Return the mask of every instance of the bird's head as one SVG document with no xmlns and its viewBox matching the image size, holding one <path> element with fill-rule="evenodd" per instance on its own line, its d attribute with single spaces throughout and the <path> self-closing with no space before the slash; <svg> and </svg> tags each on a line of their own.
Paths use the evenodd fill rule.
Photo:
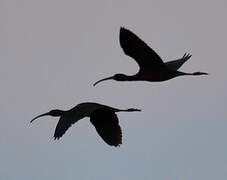
<svg viewBox="0 0 227 180">
<path fill-rule="evenodd" d="M 56 109 L 49 111 L 49 115 L 52 116 L 57 117 L 62 115 L 63 111 L 61 110 Z"/>
<path fill-rule="evenodd" d="M 115 74 L 113 77 L 114 80 L 121 81 L 126 81 L 128 76 L 123 74 Z"/>
<path fill-rule="evenodd" d="M 100 80 L 94 83 L 93 86 L 94 86 L 103 81 L 108 80 L 124 81 L 128 80 L 128 76 L 123 74 L 115 74 L 114 76 L 108 77 Z"/>
<path fill-rule="evenodd" d="M 52 110 L 48 112 L 37 116 L 30 121 L 31 124 L 34 120 L 35 120 L 41 117 L 46 116 L 50 116 L 57 117 L 62 115 L 64 111 L 56 109 L 55 109 L 53 110 Z"/>
</svg>

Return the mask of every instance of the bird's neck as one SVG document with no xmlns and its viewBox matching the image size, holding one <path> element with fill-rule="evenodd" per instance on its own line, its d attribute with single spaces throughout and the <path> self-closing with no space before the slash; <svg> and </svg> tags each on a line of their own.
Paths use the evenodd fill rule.
<svg viewBox="0 0 227 180">
<path fill-rule="evenodd" d="M 126 75 L 125 76 L 125 81 L 137 81 L 141 80 L 141 77 L 137 74 L 133 75 L 130 76 Z"/>
</svg>

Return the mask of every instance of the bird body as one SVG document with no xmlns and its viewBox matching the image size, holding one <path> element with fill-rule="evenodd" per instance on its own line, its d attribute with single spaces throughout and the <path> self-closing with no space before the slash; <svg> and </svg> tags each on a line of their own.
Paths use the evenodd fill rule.
<svg viewBox="0 0 227 180">
<path fill-rule="evenodd" d="M 98 133 L 103 139 L 107 144 L 114 146 L 119 146 L 122 142 L 121 135 L 122 137 L 121 129 L 118 123 L 118 119 L 116 114 L 114 113 L 122 111 L 130 112 L 135 111 L 139 111 L 141 110 L 132 108 L 128 109 L 119 109 L 104 105 L 96 103 L 90 102 L 85 102 L 87 103 L 83 103 L 79 104 L 71 109 L 67 111 L 59 110 L 55 109 L 48 112 L 35 117 L 29 122 L 33 122 L 36 119 L 40 117 L 48 115 L 57 117 L 60 116 L 60 118 L 57 124 L 54 135 L 54 138 L 57 139 L 61 138 L 68 129 L 73 124 L 79 120 L 85 117 L 90 117 L 90 121 L 95 127 Z"/>
<path fill-rule="evenodd" d="M 179 59 L 164 63 L 160 56 L 151 48 L 137 36 L 132 32 L 129 30 L 125 28 L 121 27 L 120 32 L 120 45 L 122 48 L 125 54 L 131 57 L 136 61 L 140 68 L 138 73 L 134 75 L 130 76 L 122 74 L 117 74 L 113 76 L 102 79 L 94 83 L 94 86 L 99 83 L 106 80 L 111 80 L 111 79 L 119 81 L 149 81 L 156 82 L 168 80 L 178 76 L 187 75 L 207 75 L 207 73 L 203 72 L 187 73 L 179 71 L 178 70 L 191 56 L 192 55 L 188 54 L 185 53 L 183 57 Z"/>
<path fill-rule="evenodd" d="M 142 76 L 140 72 L 134 75 L 130 76 L 129 76 L 122 74 L 117 74 L 114 76 L 114 80 L 121 81 L 146 81 L 157 82 L 171 79 L 175 74 L 170 71 L 156 71 L 158 72 L 153 72 L 145 73 L 147 72 L 142 73 Z M 111 79 L 113 78 L 111 77 L 110 77 Z M 104 79 L 107 80 L 107 79 L 108 78 Z M 102 81 L 104 80 L 103 78 Z"/>
<path fill-rule="evenodd" d="M 114 108 L 103 105 L 97 103 L 89 102 L 84 102 L 86 103 L 81 103 L 77 105 L 68 111 L 68 113 L 73 114 L 74 114 L 74 116 L 83 118 L 85 117 L 89 117 L 91 114 L 92 113 L 97 110 L 101 108 L 109 108 L 114 111 L 115 110 Z"/>
<path fill-rule="evenodd" d="M 143 80 L 145 81 L 156 82 L 168 80 L 174 77 L 175 75 L 176 74 L 172 72 L 174 71 L 169 70 L 168 68 L 166 71 L 162 71 L 150 72 L 149 73 L 145 72 L 141 74 L 142 73 L 136 73 L 138 74 L 134 75 L 135 78 L 141 81 Z"/>
</svg>

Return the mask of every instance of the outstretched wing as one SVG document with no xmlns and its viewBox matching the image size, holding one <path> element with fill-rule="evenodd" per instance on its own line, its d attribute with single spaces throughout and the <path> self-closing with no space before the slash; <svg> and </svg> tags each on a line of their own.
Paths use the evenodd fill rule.
<svg viewBox="0 0 227 180">
<path fill-rule="evenodd" d="M 129 30 L 122 27 L 121 26 L 120 33 L 120 44 L 123 49 L 124 53 L 129 56 L 135 59 L 139 66 L 142 72 L 147 70 L 150 71 L 158 71 L 163 68 L 165 68 L 165 65 L 159 55 L 151 48 L 136 35 L 132 32 Z"/>
<path fill-rule="evenodd" d="M 67 113 L 66 113 L 62 116 L 61 117 L 58 122 L 56 127 L 54 135 L 54 139 L 60 139 L 71 126 L 79 120 L 83 118 L 84 117 L 78 116 L 77 115 L 76 116 L 75 111 L 73 115 L 72 112 L 69 112 Z"/>
<path fill-rule="evenodd" d="M 122 144 L 122 133 L 117 116 L 114 112 L 108 109 L 103 108 L 98 110 L 97 110 L 91 114 L 90 119 L 91 123 L 95 126 L 96 130 L 98 133 L 106 143 L 112 146 L 120 146 L 118 145 Z"/>
<path fill-rule="evenodd" d="M 188 53 L 185 53 L 182 58 L 175 60 L 167 62 L 164 64 L 170 69 L 176 71 L 189 59 L 191 58 L 189 57 L 193 56 Z"/>
</svg>

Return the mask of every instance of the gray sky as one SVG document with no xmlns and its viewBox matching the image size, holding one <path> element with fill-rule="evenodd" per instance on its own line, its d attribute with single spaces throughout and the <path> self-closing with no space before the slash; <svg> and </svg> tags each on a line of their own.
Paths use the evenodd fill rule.
<svg viewBox="0 0 227 180">
<path fill-rule="evenodd" d="M 94 1 L 80 0 L 73 1 L 69 0 L 1 0 L 0 5 L 0 21 L 1 25 L 0 36 L 0 81 L 1 85 L 0 104 L 1 121 L 0 132 L 0 179 L 7 180 L 19 179 L 28 180 L 32 179 L 37 180 L 61 179 L 73 180 L 77 179 L 84 180 L 96 179 L 103 180 L 110 179 L 135 180 L 140 179 L 151 180 L 164 180 L 168 179 L 181 180 L 202 179 L 211 180 L 215 179 L 224 180 L 227 176 L 227 143 L 226 98 L 227 86 L 226 59 L 227 5 L 226 1 L 181 0 L 163 1 L 134 1 L 98 0 Z M 210 76 L 192 77 L 181 77 L 160 83 L 138 82 L 125 82 L 107 81 L 93 88 L 92 84 L 97 80 L 117 73 L 134 74 L 138 69 L 136 63 L 129 57 L 125 55 L 120 47 L 118 39 L 120 25 L 129 28 L 150 45 L 166 61 L 181 57 L 186 52 L 192 53 L 192 58 L 180 69 L 187 72 L 202 71 L 209 72 Z M 118 113 L 123 133 L 123 144 L 119 149 L 106 145 L 86 118 L 71 127 L 61 140 L 55 141 L 51 140 L 58 118 L 46 117 L 29 126 L 29 121 L 35 116 L 55 108 L 68 109 L 79 103 L 88 101 L 93 101 L 120 108 L 142 108 L 142 113 Z"/>
</svg>

